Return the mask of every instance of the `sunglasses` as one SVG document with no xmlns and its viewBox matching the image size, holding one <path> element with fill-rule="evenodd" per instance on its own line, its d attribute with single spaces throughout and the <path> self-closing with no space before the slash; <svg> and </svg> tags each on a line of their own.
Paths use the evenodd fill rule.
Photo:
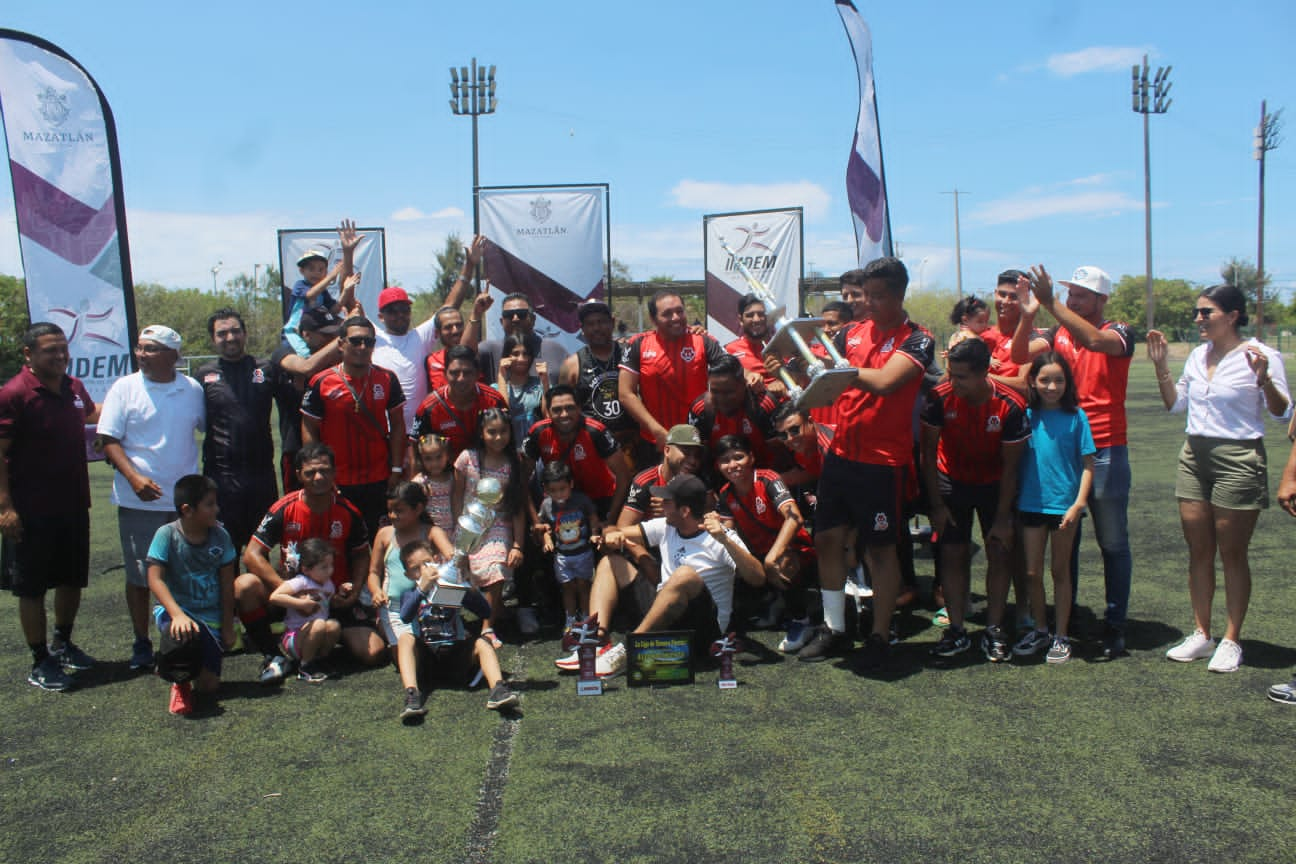
<svg viewBox="0 0 1296 864">
<path fill-rule="evenodd" d="M 502 318 L 506 320 L 511 319 L 524 319 L 530 317 L 531 313 L 530 310 L 521 309 L 502 311 Z"/>
<path fill-rule="evenodd" d="M 346 338 L 346 342 L 355 347 L 373 347 L 376 343 L 376 337 L 370 336 L 351 336 Z"/>
<path fill-rule="evenodd" d="M 1193 315 L 1194 320 L 1199 318 L 1205 320 L 1210 318 L 1216 310 L 1209 307 L 1194 308 Z"/>
<path fill-rule="evenodd" d="M 800 436 L 803 428 L 801 424 L 794 424 L 778 433 L 780 438 L 786 440 L 790 440 Z"/>
</svg>

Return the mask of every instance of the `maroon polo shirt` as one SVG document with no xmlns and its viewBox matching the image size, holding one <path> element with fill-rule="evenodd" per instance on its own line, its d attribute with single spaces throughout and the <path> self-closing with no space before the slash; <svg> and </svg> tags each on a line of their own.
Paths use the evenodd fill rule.
<svg viewBox="0 0 1296 864">
<path fill-rule="evenodd" d="M 7 458 L 11 498 L 20 516 L 45 516 L 71 514 L 91 507 L 85 446 L 85 419 L 95 405 L 80 380 L 65 375 L 60 393 L 46 389 L 28 367 L 24 367 L 0 389 L 0 437 L 10 442 Z"/>
</svg>

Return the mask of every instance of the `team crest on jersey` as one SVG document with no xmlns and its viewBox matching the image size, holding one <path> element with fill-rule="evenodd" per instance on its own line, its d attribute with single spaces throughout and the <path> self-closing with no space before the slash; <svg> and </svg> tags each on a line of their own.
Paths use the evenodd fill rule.
<svg viewBox="0 0 1296 864">
<path fill-rule="evenodd" d="M 221 378 L 220 372 L 207 372 L 203 378 L 203 383 L 208 384 L 212 384 L 218 382 Z"/>
<path fill-rule="evenodd" d="M 264 370 L 258 367 L 254 369 L 252 376 L 253 383 L 257 384 L 261 384 L 265 382 L 265 375 Z"/>
<path fill-rule="evenodd" d="M 675 549 L 674 556 L 674 560 L 675 568 L 682 566 L 688 551 L 685 547 L 679 547 Z"/>
<path fill-rule="evenodd" d="M 584 460 L 587 456 L 582 444 L 576 443 L 573 448 L 572 451 L 573 458 L 577 460 Z"/>
<path fill-rule="evenodd" d="M 218 562 L 222 556 L 224 551 L 222 546 L 218 545 L 209 546 L 208 553 L 209 557 Z"/>
<path fill-rule="evenodd" d="M 877 512 L 874 517 L 873 528 L 874 532 L 886 532 L 889 528 L 889 521 L 885 512 Z"/>
<path fill-rule="evenodd" d="M 85 406 L 83 401 L 78 395 L 74 395 L 73 403 L 74 407 L 80 410 L 84 410 Z"/>
<path fill-rule="evenodd" d="M 681 359 L 687 362 L 692 362 L 696 356 L 694 349 L 690 346 L 687 346 L 681 349 L 680 354 Z"/>
<path fill-rule="evenodd" d="M 763 498 L 758 497 L 755 502 L 755 512 L 759 515 L 763 515 L 767 511 L 767 507 Z"/>
<path fill-rule="evenodd" d="M 385 390 L 380 383 L 375 383 L 372 389 L 374 401 L 382 401 L 385 397 Z"/>
<path fill-rule="evenodd" d="M 858 337 L 852 337 L 847 339 L 846 346 L 847 344 L 848 349 L 858 347 L 861 343 L 861 339 Z"/>
<path fill-rule="evenodd" d="M 1000 417 L 996 415 L 993 415 L 988 418 L 986 428 L 986 432 L 995 432 L 1000 430 L 1001 426 L 1001 421 Z"/>
<path fill-rule="evenodd" d="M 958 412 L 956 408 L 955 410 L 947 411 L 944 416 L 948 420 L 956 419 L 958 416 Z"/>
<path fill-rule="evenodd" d="M 340 539 L 343 535 L 343 527 L 342 522 L 338 520 L 335 520 L 330 523 L 329 534 L 330 539 Z"/>
<path fill-rule="evenodd" d="M 894 344 L 895 340 L 893 336 L 884 343 L 880 350 L 881 353 L 888 353 L 894 350 Z"/>
</svg>

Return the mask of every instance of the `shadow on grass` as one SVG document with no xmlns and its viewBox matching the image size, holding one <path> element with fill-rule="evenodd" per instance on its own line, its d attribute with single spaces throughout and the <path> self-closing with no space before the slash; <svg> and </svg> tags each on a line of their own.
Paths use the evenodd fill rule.
<svg viewBox="0 0 1296 864">
<path fill-rule="evenodd" d="M 122 682 L 143 676 L 152 676 L 153 672 L 145 670 L 132 670 L 127 660 L 115 661 L 108 661 L 98 660 L 92 669 L 74 674 L 74 679 L 76 683 L 75 690 L 82 691 Z"/>
<path fill-rule="evenodd" d="M 1245 666 L 1263 669 L 1289 669 L 1296 666 L 1296 647 L 1275 645 L 1271 643 L 1243 638 L 1241 643 L 1244 653 L 1244 658 L 1243 662 Z"/>
</svg>

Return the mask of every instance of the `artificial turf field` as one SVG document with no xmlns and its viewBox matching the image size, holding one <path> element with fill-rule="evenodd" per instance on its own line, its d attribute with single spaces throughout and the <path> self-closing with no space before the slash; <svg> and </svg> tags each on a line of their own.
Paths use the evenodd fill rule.
<svg viewBox="0 0 1296 864">
<path fill-rule="evenodd" d="M 1133 365 L 1129 404 L 1134 485 L 1130 516 L 1134 564 L 1128 656 L 1111 663 L 1095 662 L 1103 596 L 1100 562 L 1089 531 L 1082 551 L 1076 658 L 1060 667 L 1033 660 L 992 666 L 977 651 L 939 668 L 926 655 L 939 633 L 923 608 L 903 615 L 893 674 L 881 680 L 858 677 L 845 663 L 803 664 L 768 653 L 738 660 L 739 690 L 720 692 L 711 668 L 691 687 L 633 691 L 618 677 L 601 698 L 576 698 L 574 679 L 556 674 L 557 634 L 502 650 L 501 661 L 523 695 L 522 714 L 506 719 L 484 709 L 485 692 L 437 691 L 423 726 L 399 724 L 400 685 L 392 669 L 350 670 L 323 685 L 256 686 L 257 655 L 227 658 L 221 713 L 193 720 L 166 714 L 167 684 L 127 670 L 130 641 L 106 467 L 96 465 L 92 574 L 75 639 L 102 663 L 70 694 L 46 693 L 24 682 L 30 661 L 10 598 L 0 628 L 0 862 L 268 861 L 730 862 L 1293 861 L 1295 709 L 1267 702 L 1263 691 L 1296 668 L 1296 598 L 1290 553 L 1296 522 L 1275 506 L 1262 515 L 1252 547 L 1254 587 L 1239 673 L 1208 674 L 1204 663 L 1170 664 L 1162 654 L 1191 628 L 1183 546 L 1172 484 L 1184 419 L 1161 410 L 1150 364 L 1140 359 Z M 1276 424 L 1268 439 L 1272 492 L 1289 447 Z M 931 562 L 919 560 L 920 583 L 930 581 Z M 982 590 L 980 556 L 974 563 L 974 593 Z M 1222 629 L 1222 590 L 1214 621 Z M 780 634 L 758 633 L 768 647 Z"/>
</svg>

